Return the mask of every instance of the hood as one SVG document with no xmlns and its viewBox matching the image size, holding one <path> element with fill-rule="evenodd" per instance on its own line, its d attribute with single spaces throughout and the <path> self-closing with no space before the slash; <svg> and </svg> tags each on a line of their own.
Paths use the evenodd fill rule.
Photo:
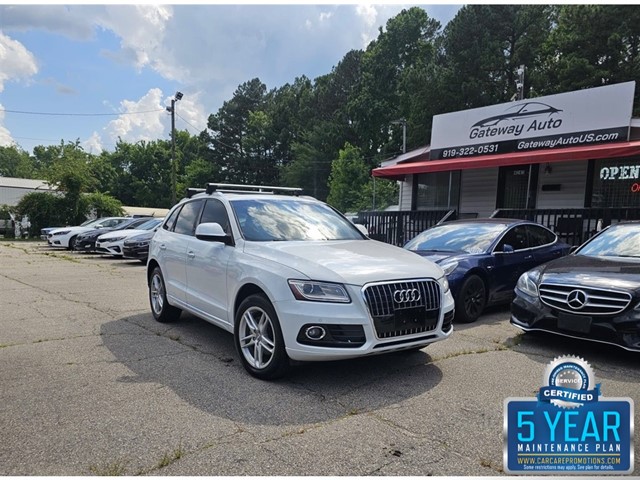
<svg viewBox="0 0 640 480">
<path fill-rule="evenodd" d="M 337 241 L 298 241 L 276 242 L 245 242 L 244 250 L 246 254 L 264 258 L 297 270 L 303 275 L 313 280 L 359 285 L 372 282 L 419 278 L 441 278 L 444 274 L 440 267 L 410 251 L 374 240 L 341 240 Z"/>
<path fill-rule="evenodd" d="M 61 231 L 68 231 L 71 233 L 76 233 L 74 234 L 83 233 L 94 229 L 91 227 L 85 227 L 75 226 L 73 227 L 64 227 L 56 228 L 48 232 L 49 234 L 53 234 L 58 232 Z"/>
<path fill-rule="evenodd" d="M 541 267 L 542 276 L 540 282 L 562 283 L 572 285 L 578 285 L 605 288 L 618 288 L 635 290 L 640 288 L 640 258 L 612 257 L 603 257 L 580 255 L 569 255 L 550 262 Z"/>
<path fill-rule="evenodd" d="M 413 252 L 433 262 L 437 263 L 441 263 L 446 260 L 459 260 L 459 257 L 466 255 L 464 252 L 446 252 L 430 250 L 421 250 Z"/>
<path fill-rule="evenodd" d="M 121 230 L 111 231 L 99 236 L 100 239 L 104 240 L 112 238 L 123 237 L 127 238 L 132 236 L 150 232 L 150 230 L 132 229 L 128 230 Z"/>
<path fill-rule="evenodd" d="M 142 234 L 138 234 L 127 238 L 127 242 L 138 242 L 150 240 L 154 235 L 156 231 L 147 231 L 146 233 Z"/>
</svg>

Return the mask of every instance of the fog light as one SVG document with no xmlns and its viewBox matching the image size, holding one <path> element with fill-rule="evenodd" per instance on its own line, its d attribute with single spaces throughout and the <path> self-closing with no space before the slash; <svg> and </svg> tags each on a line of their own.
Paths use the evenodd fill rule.
<svg viewBox="0 0 640 480">
<path fill-rule="evenodd" d="M 305 334 L 309 339 L 314 340 L 320 340 L 325 337 L 326 334 L 325 329 L 319 326 L 310 326 L 312 327 L 308 327 L 305 331 Z"/>
</svg>

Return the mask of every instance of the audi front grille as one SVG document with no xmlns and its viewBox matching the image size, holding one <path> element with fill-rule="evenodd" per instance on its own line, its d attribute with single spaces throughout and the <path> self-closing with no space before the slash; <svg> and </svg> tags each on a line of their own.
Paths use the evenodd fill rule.
<svg viewBox="0 0 640 480">
<path fill-rule="evenodd" d="M 421 280 L 417 281 L 399 282 L 367 285 L 362 291 L 373 322 L 378 339 L 384 339 L 433 331 L 437 326 L 441 304 L 441 288 L 436 280 Z"/>
<path fill-rule="evenodd" d="M 612 315 L 617 314 L 625 310 L 631 302 L 632 298 L 630 293 L 621 291 L 598 288 L 569 285 L 542 283 L 539 287 L 539 293 L 541 301 L 548 306 L 562 311 L 580 315 Z"/>
</svg>

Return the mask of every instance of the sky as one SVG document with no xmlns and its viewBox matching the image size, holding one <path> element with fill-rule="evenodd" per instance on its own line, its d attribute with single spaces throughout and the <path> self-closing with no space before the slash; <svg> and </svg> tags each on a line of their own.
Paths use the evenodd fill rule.
<svg viewBox="0 0 640 480">
<path fill-rule="evenodd" d="M 364 49 L 389 19 L 413 4 L 261 4 L 247 4 L 65 4 L 0 4 L 0 146 L 17 145 L 29 153 L 38 145 L 52 145 L 79 140 L 85 151 L 95 154 L 113 150 L 119 138 L 130 143 L 170 138 L 171 118 L 166 108 L 178 90 L 184 94 L 176 104 L 176 128 L 196 135 L 206 128 L 208 115 L 215 113 L 243 82 L 258 78 L 270 89 L 281 87 L 303 75 L 311 79 L 328 73 L 351 49 Z M 444 26 L 455 16 L 461 5 L 443 3 L 418 5 Z"/>
</svg>

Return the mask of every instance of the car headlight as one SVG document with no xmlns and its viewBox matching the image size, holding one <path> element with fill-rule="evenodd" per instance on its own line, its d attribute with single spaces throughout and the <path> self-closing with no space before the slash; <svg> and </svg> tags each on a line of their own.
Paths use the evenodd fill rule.
<svg viewBox="0 0 640 480">
<path fill-rule="evenodd" d="M 521 275 L 515 287 L 522 292 L 530 296 L 537 297 L 538 293 L 536 283 L 538 282 L 540 275 L 540 271 L 536 269 L 525 272 Z"/>
<path fill-rule="evenodd" d="M 443 276 L 437 279 L 437 281 L 440 285 L 442 288 L 444 294 L 446 294 L 450 289 L 449 283 L 447 279 L 446 275 Z"/>
<path fill-rule="evenodd" d="M 71 230 L 63 230 L 65 231 L 61 231 L 53 233 L 52 236 L 65 235 L 71 232 L 69 231 Z"/>
<path fill-rule="evenodd" d="M 459 262 L 457 261 L 451 261 L 447 262 L 444 262 L 438 265 L 443 269 L 445 276 L 446 276 L 450 275 L 458 266 Z"/>
<path fill-rule="evenodd" d="M 289 280 L 288 283 L 295 298 L 299 300 L 327 302 L 342 303 L 350 303 L 350 298 L 347 292 L 343 286 L 339 284 L 304 280 Z"/>
</svg>

